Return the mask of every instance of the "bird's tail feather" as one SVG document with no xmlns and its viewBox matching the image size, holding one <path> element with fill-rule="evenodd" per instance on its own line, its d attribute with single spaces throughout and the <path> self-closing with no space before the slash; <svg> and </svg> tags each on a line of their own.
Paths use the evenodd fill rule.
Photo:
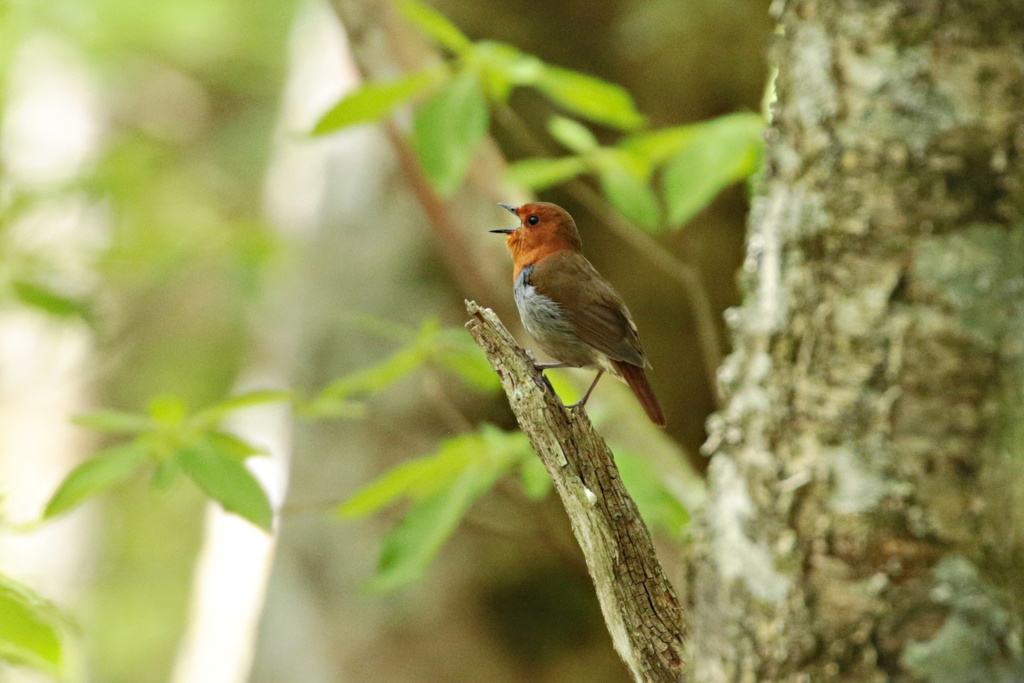
<svg viewBox="0 0 1024 683">
<path fill-rule="evenodd" d="M 653 423 L 661 427 L 666 426 L 666 419 L 661 407 L 647 379 L 643 368 L 635 365 L 620 361 L 613 361 L 618 373 L 631 389 Z"/>
</svg>

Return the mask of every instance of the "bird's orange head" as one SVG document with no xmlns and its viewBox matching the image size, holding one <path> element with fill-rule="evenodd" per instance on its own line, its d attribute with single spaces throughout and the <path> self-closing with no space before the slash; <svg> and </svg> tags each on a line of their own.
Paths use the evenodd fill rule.
<svg viewBox="0 0 1024 683">
<path fill-rule="evenodd" d="M 565 210 L 555 204 L 544 202 L 535 202 L 516 207 L 504 204 L 498 204 L 516 215 L 521 224 L 515 228 L 494 230 L 490 232 L 506 234 L 506 244 L 513 258 L 514 266 L 514 277 L 518 276 L 520 270 L 527 265 L 535 263 L 552 254 L 562 251 L 581 251 L 582 243 L 575 222 Z"/>
</svg>

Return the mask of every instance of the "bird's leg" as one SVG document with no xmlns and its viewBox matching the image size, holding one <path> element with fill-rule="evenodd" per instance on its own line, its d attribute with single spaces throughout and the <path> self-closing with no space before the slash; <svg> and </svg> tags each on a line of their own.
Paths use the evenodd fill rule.
<svg viewBox="0 0 1024 683">
<path fill-rule="evenodd" d="M 535 369 L 542 371 L 549 369 L 574 367 L 568 364 L 560 362 L 550 363 L 539 363 L 534 360 L 533 362 Z M 542 390 L 545 385 L 541 382 L 535 382 Z"/>
<path fill-rule="evenodd" d="M 601 378 L 605 371 L 604 369 L 600 369 L 597 374 L 594 380 L 581 400 L 576 403 L 564 407 L 569 408 L 583 407 L 586 403 L 598 382 Z"/>
</svg>

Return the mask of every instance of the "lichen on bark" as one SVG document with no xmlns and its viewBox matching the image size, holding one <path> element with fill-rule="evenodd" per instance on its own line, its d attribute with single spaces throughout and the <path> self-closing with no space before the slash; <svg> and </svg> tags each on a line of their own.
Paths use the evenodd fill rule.
<svg viewBox="0 0 1024 683">
<path fill-rule="evenodd" d="M 969 656 L 983 672 L 1020 671 L 1023 538 L 1019 489 L 1024 478 L 1021 416 L 1024 286 L 1024 16 L 995 1 L 837 3 L 791 0 L 782 4 L 774 55 L 778 66 L 767 168 L 752 214 L 743 274 L 744 304 L 729 315 L 735 350 L 720 371 L 727 407 L 709 422 L 711 504 L 698 534 L 692 593 L 694 679 L 704 681 L 919 680 L 943 668 L 938 646 L 955 633 L 970 638 Z M 986 595 L 992 608 L 985 621 L 965 618 L 968 594 Z"/>
</svg>

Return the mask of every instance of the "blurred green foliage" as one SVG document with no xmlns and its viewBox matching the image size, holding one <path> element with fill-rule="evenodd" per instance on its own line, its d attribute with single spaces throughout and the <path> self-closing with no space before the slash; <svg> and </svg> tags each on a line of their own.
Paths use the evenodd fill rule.
<svg viewBox="0 0 1024 683">
<path fill-rule="evenodd" d="M 454 532 L 475 500 L 491 489 L 500 478 L 514 469 L 527 470 L 539 463 L 524 433 L 504 432 L 491 425 L 484 424 L 476 431 L 446 439 L 434 454 L 405 462 L 361 490 L 339 507 L 338 514 L 348 519 L 364 517 L 402 499 L 409 499 L 410 505 L 402 517 L 385 536 L 376 574 L 369 586 L 369 590 L 384 591 L 399 588 L 420 579 L 446 539 Z M 537 486 L 534 478 L 528 492 L 534 495 L 543 495 L 548 491 Z"/>
<path fill-rule="evenodd" d="M 446 439 L 433 454 L 410 460 L 395 467 L 357 492 L 337 509 L 342 518 L 357 519 L 379 512 L 383 508 L 406 500 L 409 504 L 399 520 L 385 535 L 376 573 L 368 585 L 368 590 L 380 592 L 398 589 L 420 580 L 445 541 L 452 535 L 477 499 L 490 490 L 499 479 L 512 472 L 518 472 L 523 491 L 530 498 L 543 498 L 551 489 L 551 481 L 523 432 L 503 432 L 493 425 L 482 424 L 477 430 Z M 645 521 L 657 530 L 679 538 L 689 521 L 689 515 L 678 499 L 666 490 L 664 483 L 645 458 L 621 449 L 615 456 L 623 482 L 633 497 Z"/>
<path fill-rule="evenodd" d="M 349 126 L 377 121 L 391 112 L 394 108 L 418 94 L 429 90 L 447 79 L 447 70 L 441 67 L 411 73 L 391 81 L 383 82 L 369 82 L 347 97 L 340 100 L 326 113 L 322 116 L 313 129 L 315 135 L 332 132 Z"/>
<path fill-rule="evenodd" d="M 595 174 L 603 192 L 611 204 L 636 225 L 653 232 L 680 228 L 715 198 L 723 189 L 752 175 L 759 169 L 763 144 L 761 134 L 764 124 L 759 114 L 737 113 L 700 123 L 629 134 L 612 147 L 603 147 L 577 123 L 558 117 L 549 122 L 549 134 L 576 155 L 567 157 L 527 159 L 514 163 L 507 174 L 512 182 L 539 190 L 564 182 L 583 174 Z"/>
<path fill-rule="evenodd" d="M 21 304 L 59 318 L 80 318 L 87 321 L 91 316 L 89 303 L 82 299 L 78 299 L 62 294 L 44 283 L 30 280 L 13 279 L 8 282 L 10 289 L 10 294 Z"/>
<path fill-rule="evenodd" d="M 71 673 L 66 640 L 68 628 L 66 621 L 53 606 L 27 587 L 0 574 L 0 660 L 29 666 L 60 680 L 67 678 Z"/>
<path fill-rule="evenodd" d="M 0 307 L 37 311 L 53 326 L 88 327 L 92 354 L 86 379 L 99 405 L 134 407 L 147 405 L 153 396 L 170 394 L 191 405 L 210 405 L 229 393 L 248 354 L 261 296 L 288 252 L 263 217 L 263 184 L 285 72 L 288 34 L 297 3 L 293 0 L 197 0 L 151 5 L 122 0 L 39 0 L 0 3 L 0 112 L 5 121 L 20 96 L 58 69 L 83 80 L 99 136 L 80 168 L 53 180 L 24 180 L 7 165 L 0 174 Z M 200 480 L 229 506 L 239 503 L 218 484 L 245 480 L 239 455 L 232 458 L 226 478 L 184 458 L 186 466 L 164 483 L 174 495 L 153 495 L 152 489 L 117 483 L 138 480 L 137 472 L 170 472 L 175 467 L 157 462 L 156 433 L 169 434 L 169 426 L 146 426 L 151 431 L 103 444 L 96 458 L 81 465 L 53 498 L 46 514 L 52 517 L 101 492 L 88 565 L 98 569 L 83 576 L 88 590 L 74 610 L 89 679 L 112 683 L 168 679 L 184 623 L 206 496 L 181 481 Z M 11 594 L 5 587 L 0 608 L 0 655 L 56 675 L 54 649 L 37 636 L 50 618 L 15 619 Z M 33 235 L 33 221 L 62 216 L 63 207 L 73 207 L 103 224 L 101 233 L 78 242 L 97 226 L 90 220 L 60 244 L 43 243 Z M 91 415 L 94 425 L 109 428 L 155 417 L 110 411 Z M 269 523 L 256 494 L 250 485 L 241 507 L 253 519 Z M 18 602 L 24 610 L 41 603 L 34 599 Z M 11 453 L 4 457 L 31 458 L 33 453 Z"/>
<path fill-rule="evenodd" d="M 75 422 L 100 434 L 104 446 L 66 477 L 43 511 L 48 521 L 102 495 L 106 567 L 82 609 L 92 648 L 87 665 L 95 679 L 115 683 L 165 679 L 181 629 L 202 504 L 209 498 L 267 531 L 273 524 L 268 498 L 244 464 L 260 450 L 223 427 L 225 419 L 252 405 L 290 400 L 298 415 L 313 418 L 359 418 L 367 399 L 428 364 L 453 373 L 474 390 L 496 392 L 499 382 L 468 334 L 429 319 L 418 329 L 388 329 L 397 349 L 382 362 L 337 379 L 309 400 L 276 390 L 225 397 L 236 382 L 256 330 L 259 306 L 290 250 L 261 215 L 263 182 L 282 85 L 294 0 L 197 0 L 151 5 L 119 0 L 43 0 L 6 5 L 0 32 L 0 86 L 7 88 L 7 69 L 41 36 L 61 43 L 71 60 L 86 67 L 105 106 L 99 147 L 72 179 L 38 186 L 3 181 L 0 194 L 0 303 L 23 306 L 65 323 L 89 325 L 96 347 L 96 382 L 104 405 L 149 408 L 142 412 L 110 407 L 77 416 Z M 410 140 L 428 178 L 442 196 L 455 193 L 489 127 L 493 107 L 504 104 L 516 88 L 534 88 L 570 116 L 552 117 L 547 132 L 572 155 L 521 160 L 508 170 L 511 180 L 534 190 L 592 174 L 613 206 L 647 231 L 679 227 L 726 186 L 751 174 L 759 162 L 761 118 L 741 113 L 696 125 L 651 131 L 626 89 L 585 74 L 551 65 L 506 43 L 470 40 L 443 16 L 417 1 L 397 2 L 402 14 L 450 55 L 445 62 L 385 83 L 367 83 L 335 104 L 313 128 L 317 135 L 380 120 L 405 103 L 416 102 Z M 364 516 L 404 500 L 408 508 L 386 537 L 372 589 L 389 590 L 417 580 L 477 499 L 505 475 L 516 475 L 529 498 L 546 496 L 551 483 L 523 435 L 487 425 L 443 441 L 434 453 L 398 466 L 338 508 L 344 518 Z M 31 591 L 0 575 L 0 657 L 60 677 L 67 674 L 66 629 L 56 611 Z M 65 200 L 80 201 L 101 213 L 107 232 L 83 256 L 89 276 L 69 287 L 60 260 L 19 243 L 13 228 L 39 208 Z M 688 516 L 642 456 L 619 452 L 621 473 L 649 524 L 678 535 Z M 191 480 L 190 492 L 147 507 L 151 490 L 173 490 Z M 602 145 L 588 123 L 610 128 L 621 137 L 615 145 Z M 151 487 L 124 486 L 145 476 Z"/>
<path fill-rule="evenodd" d="M 243 464 L 246 458 L 262 454 L 260 449 L 223 430 L 221 422 L 233 412 L 251 406 L 288 400 L 291 394 L 280 391 L 254 391 L 232 397 L 189 415 L 184 401 L 177 397 L 161 397 L 153 400 L 147 413 L 134 413 L 112 410 L 103 410 L 78 416 L 75 420 L 78 424 L 107 434 L 132 435 L 131 441 L 106 448 L 79 466 L 68 475 L 45 507 L 44 518 L 50 518 L 68 511 L 90 497 L 101 494 L 127 479 L 146 464 L 155 466 L 154 484 L 168 486 L 178 474 L 185 474 L 211 498 L 221 504 L 227 511 L 236 513 L 268 532 L 272 525 L 272 512 L 265 493 Z"/>
<path fill-rule="evenodd" d="M 55 517 L 127 480 L 143 467 L 153 470 L 152 483 L 167 488 L 182 473 L 227 510 L 235 513 L 268 532 L 273 522 L 271 507 L 263 490 L 243 464 L 247 458 L 263 454 L 262 450 L 223 428 L 223 422 L 239 410 L 265 404 L 292 401 L 291 392 L 278 390 L 256 390 L 232 396 L 190 414 L 183 398 L 165 395 L 152 400 L 146 413 L 104 409 L 73 417 L 80 426 L 108 435 L 129 436 L 131 440 L 106 447 L 71 472 L 50 499 L 44 512 L 44 519 Z M 306 417 L 361 417 L 365 411 L 357 399 L 377 393 L 428 363 L 457 374 L 471 387 L 484 391 L 496 391 L 501 387 L 480 349 L 462 329 L 442 329 L 438 320 L 431 318 L 416 331 L 373 320 L 374 326 L 408 342 L 383 362 L 339 378 L 313 398 L 299 406 L 297 413 Z"/>
<path fill-rule="evenodd" d="M 458 188 L 469 166 L 470 159 L 473 152 L 486 135 L 489 122 L 489 113 L 484 93 L 476 76 L 468 71 L 457 75 L 417 109 L 413 124 L 412 144 L 424 172 L 442 195 L 449 196 Z"/>
<path fill-rule="evenodd" d="M 672 538 L 681 538 L 688 529 L 690 518 L 689 513 L 680 500 L 667 489 L 663 478 L 653 467 L 650 460 L 639 453 L 626 449 L 615 447 L 614 452 L 615 461 L 624 484 L 637 505 L 641 516 L 651 529 L 661 532 Z"/>
<path fill-rule="evenodd" d="M 471 387 L 483 391 L 498 391 L 500 382 L 491 370 L 484 355 L 464 330 L 456 328 L 443 329 L 436 318 L 428 318 L 418 330 L 411 330 L 395 325 L 387 325 L 387 336 L 403 341 L 404 345 L 377 365 L 360 370 L 333 381 L 316 396 L 299 406 L 299 414 L 308 417 L 357 417 L 363 414 L 364 405 L 356 399 L 378 392 L 428 363 L 454 373 Z M 372 327 L 381 330 L 380 321 L 371 321 Z"/>
<path fill-rule="evenodd" d="M 441 14 L 414 0 L 398 3 L 405 17 L 454 56 L 453 60 L 387 83 L 369 82 L 339 100 L 312 128 L 316 136 L 331 133 L 352 125 L 377 122 L 406 101 L 427 98 L 418 104 L 413 120 L 412 146 L 428 179 L 442 196 L 449 196 L 460 186 L 474 151 L 485 136 L 489 123 L 489 108 L 505 103 L 514 87 L 533 87 L 567 112 L 586 120 L 629 133 L 614 146 L 603 147 L 586 125 L 562 116 L 554 116 L 547 127 L 551 137 L 576 155 L 570 157 L 525 159 L 512 164 L 507 175 L 512 183 L 536 190 L 563 183 L 580 175 L 593 174 L 607 200 L 630 221 L 651 233 L 679 228 L 714 199 L 721 190 L 752 175 L 760 166 L 764 120 L 756 114 L 734 114 L 698 124 L 655 130 L 646 129 L 646 121 L 625 89 L 588 75 L 551 65 L 506 44 L 489 41 L 473 42 Z"/>
<path fill-rule="evenodd" d="M 626 89 L 591 76 L 550 65 L 509 45 L 490 41 L 471 42 L 457 27 L 431 8 L 412 0 L 406 0 L 397 4 L 405 17 L 455 57 L 442 68 L 433 67 L 387 83 L 368 83 L 344 97 L 322 116 L 313 129 L 313 134 L 322 135 L 338 131 L 347 126 L 378 121 L 403 102 L 430 94 L 415 111 L 412 134 L 412 144 L 426 175 L 441 195 L 450 196 L 461 184 L 473 153 L 488 130 L 490 103 L 505 102 L 515 87 L 533 87 L 564 109 L 586 119 L 619 129 L 634 129 L 645 124 Z"/>
</svg>

